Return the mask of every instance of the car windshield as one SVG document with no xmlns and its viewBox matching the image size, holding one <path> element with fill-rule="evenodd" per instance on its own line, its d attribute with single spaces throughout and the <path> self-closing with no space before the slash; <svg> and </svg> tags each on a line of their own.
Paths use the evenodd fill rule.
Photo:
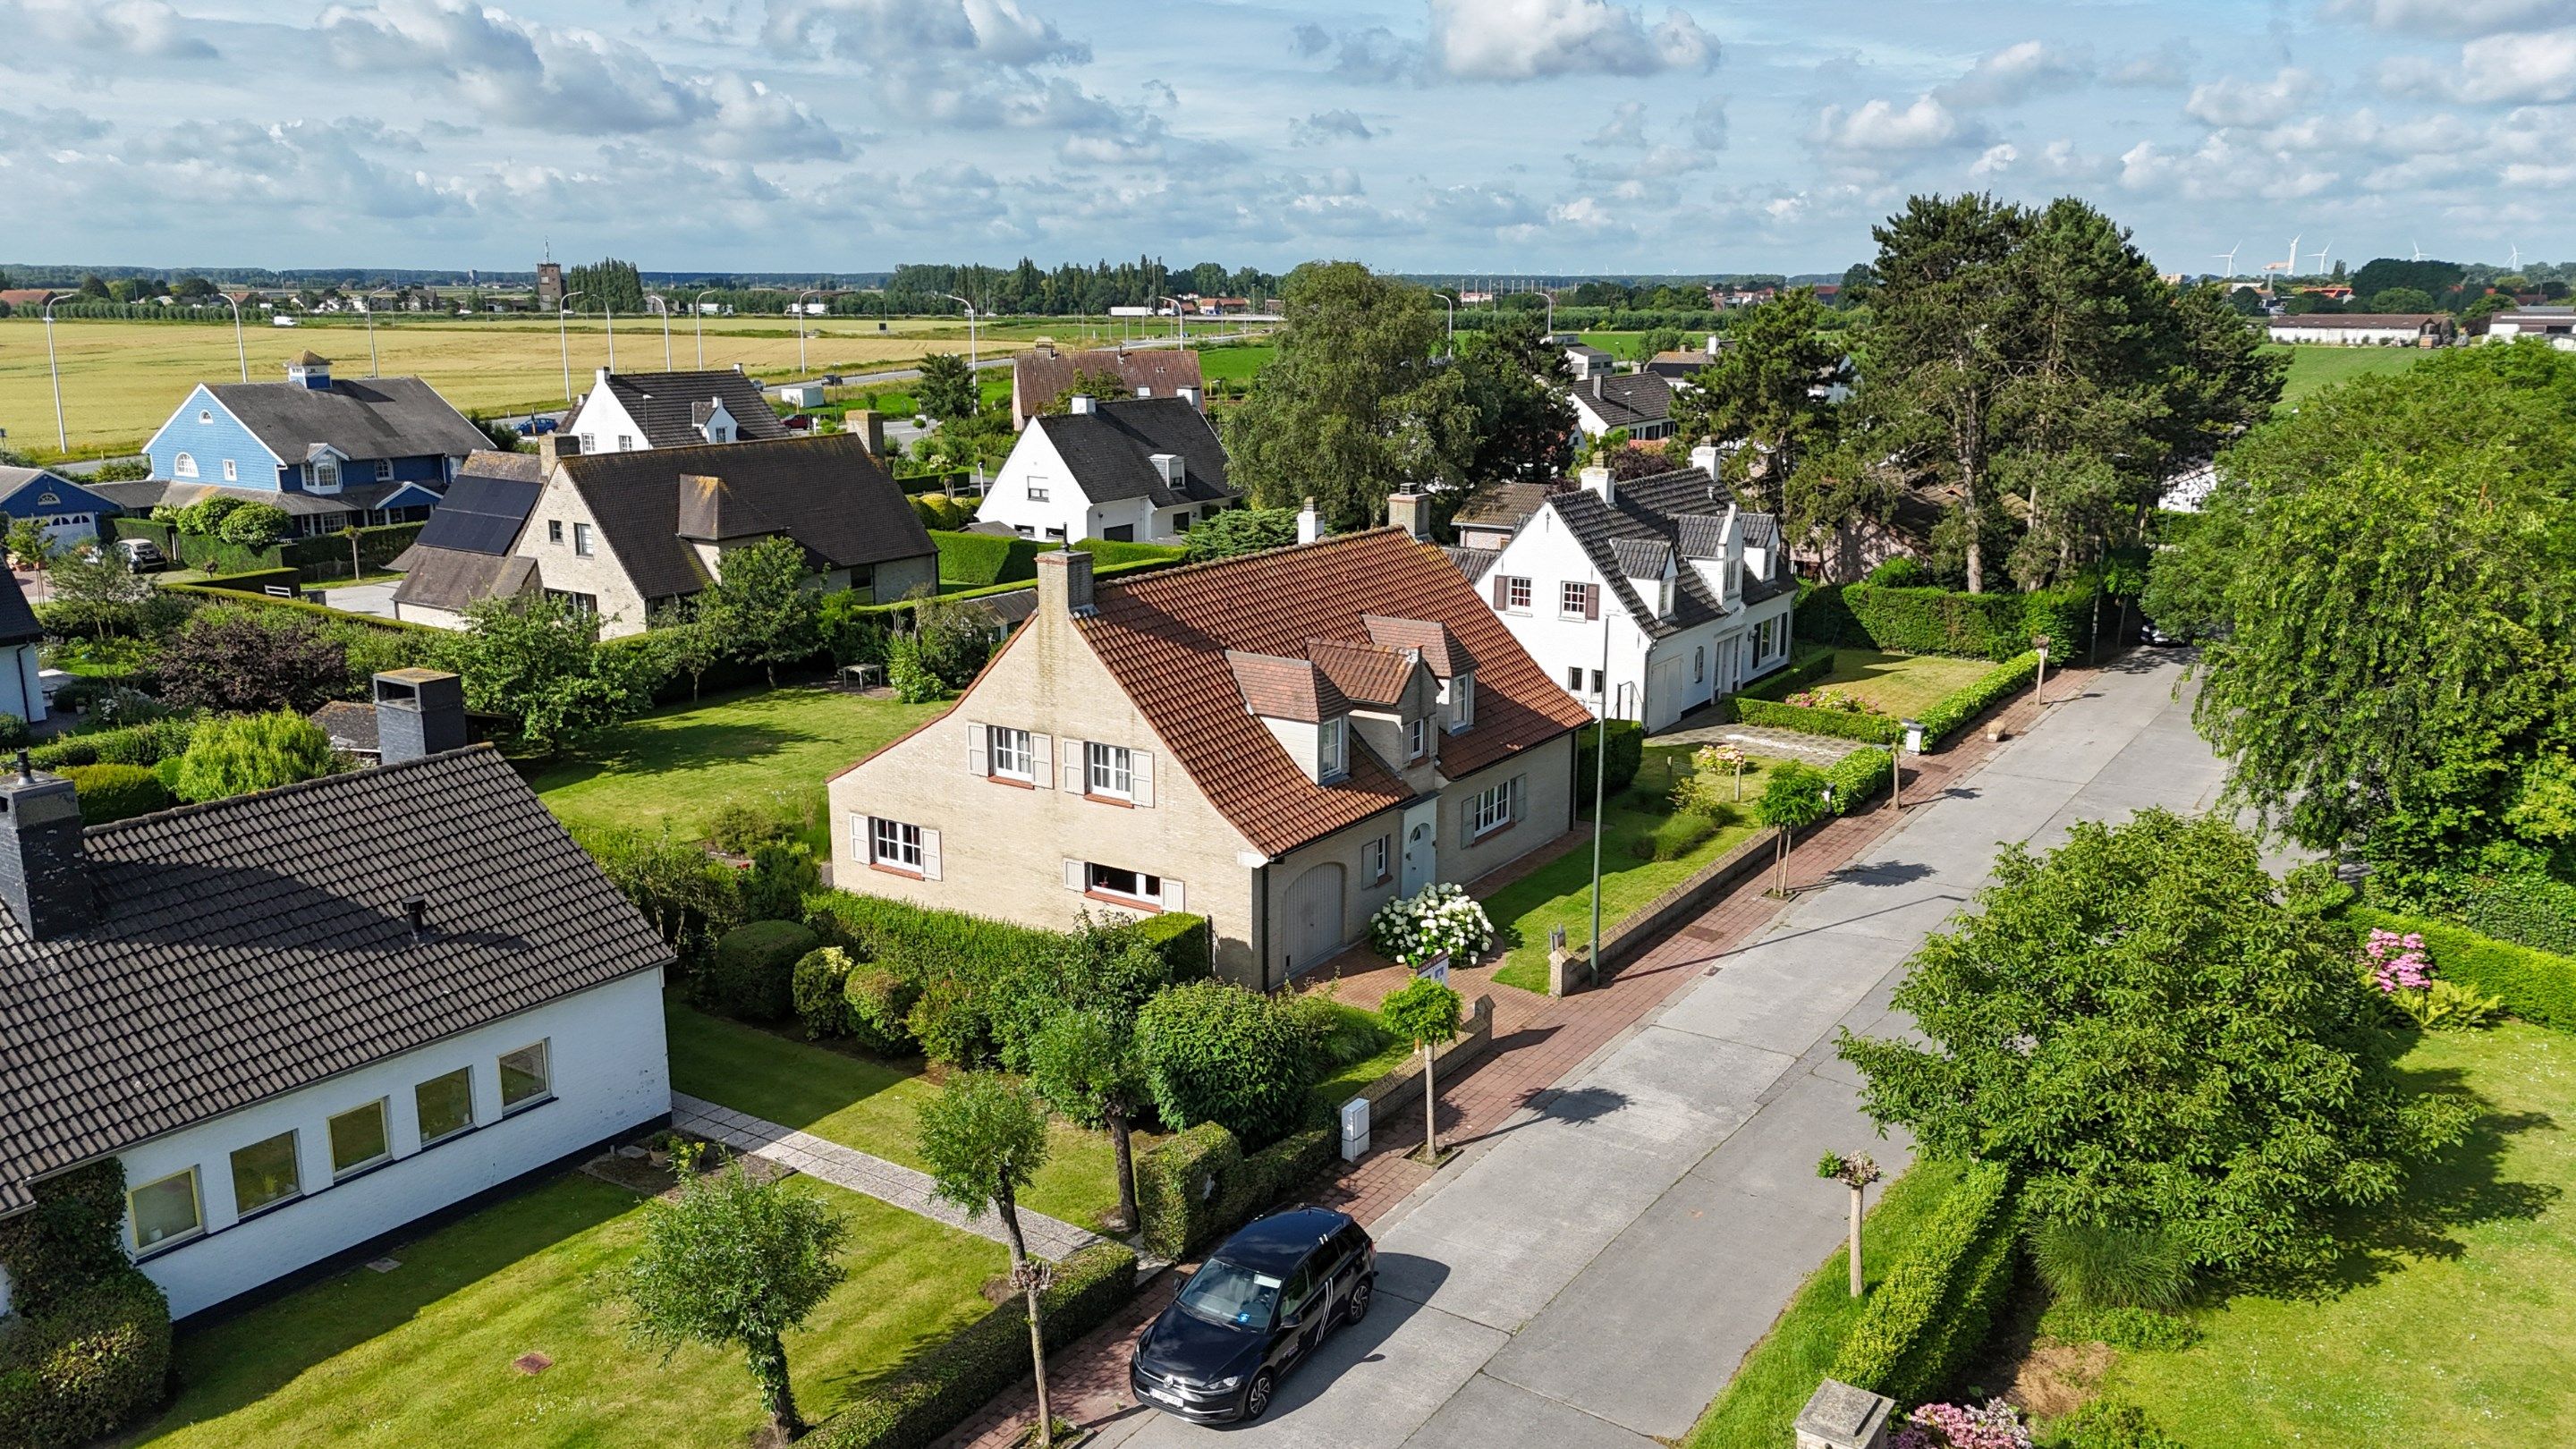
<svg viewBox="0 0 2576 1449">
<path fill-rule="evenodd" d="M 1224 1326 L 1259 1327 L 1268 1325 L 1283 1280 L 1213 1258 L 1188 1280 L 1176 1298 L 1182 1309 L 1206 1321 Z"/>
</svg>

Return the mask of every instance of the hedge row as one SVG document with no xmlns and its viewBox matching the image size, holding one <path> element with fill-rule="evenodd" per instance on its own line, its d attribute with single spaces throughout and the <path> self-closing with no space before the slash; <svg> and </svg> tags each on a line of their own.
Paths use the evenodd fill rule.
<svg viewBox="0 0 2576 1449">
<path fill-rule="evenodd" d="M 1876 1289 L 1842 1345 L 1829 1376 L 1909 1405 L 1926 1401 L 1947 1387 L 1984 1342 L 1996 1310 L 2011 1287 L 2013 1255 L 2018 1235 L 2010 1173 L 1999 1164 L 1979 1163 L 1969 1168 L 1912 1246 Z"/>
<path fill-rule="evenodd" d="M 1041 553 L 1055 551 L 1056 544 L 1001 535 L 932 529 L 929 534 L 939 549 L 941 581 L 978 586 L 1035 579 L 1037 558 Z M 1074 549 L 1092 555 L 1096 571 L 1112 570 L 1140 563 L 1169 564 L 1183 559 L 1187 549 L 1178 546 L 1087 538 L 1072 544 Z"/>
<path fill-rule="evenodd" d="M 814 1449 L 925 1449 L 1031 1372 L 1028 1320 L 1023 1300 L 1016 1296 L 857 1395 L 848 1406 L 801 1441 Z M 1041 1294 L 1045 1348 L 1055 1352 L 1106 1322 L 1134 1297 L 1137 1256 L 1123 1245 L 1109 1243 L 1082 1250 L 1055 1266 L 1053 1282 Z"/>
<path fill-rule="evenodd" d="M 2576 956 L 2576 887 L 2544 876 L 2518 876 L 2479 882 L 2466 892 L 2458 914 L 2471 929 L 2494 938 L 2564 956 Z"/>
<path fill-rule="evenodd" d="M 65 767 L 60 774 L 73 783 L 84 825 L 100 825 L 168 809 L 177 803 L 175 796 L 150 767 L 136 764 L 105 763 Z"/>
<path fill-rule="evenodd" d="M 203 596 L 213 602 L 289 611 L 311 617 L 325 618 L 383 631 L 404 633 L 429 638 L 450 635 L 449 631 L 426 625 L 337 609 L 300 600 L 284 599 L 201 583 L 172 583 L 159 586 L 165 591 Z"/>
<path fill-rule="evenodd" d="M 2030 649 L 2033 635 L 2046 634 L 2063 658 L 2087 648 L 2094 615 L 2095 587 L 2087 583 L 2028 593 L 1967 594 L 1938 588 L 1888 587 L 1856 583 L 1803 588 L 1796 608 L 1799 634 L 1809 639 L 1894 652 L 1986 658 L 2002 662 Z"/>
<path fill-rule="evenodd" d="M 1941 698 L 1925 711 L 1919 722 L 1923 725 L 1927 749 L 1982 715 L 1985 711 L 2033 681 L 2040 663 L 2037 653 L 2027 651 Z"/>
<path fill-rule="evenodd" d="M 2564 1031 L 2576 1031 L 2576 958 L 2492 938 L 2455 924 L 2356 906 L 2347 910 L 2344 919 L 2364 930 L 2374 927 L 2402 933 L 2419 933 L 2427 944 L 2436 975 L 2503 999 L 2507 1010 L 2526 1021 Z"/>
<path fill-rule="evenodd" d="M 1903 735 L 1899 721 L 1891 716 L 1877 713 L 1799 706 L 1774 701 L 1736 696 L 1732 703 L 1737 722 L 1877 745 L 1895 744 Z"/>
<path fill-rule="evenodd" d="M 1244 1154 L 1235 1136 L 1220 1124 L 1204 1123 L 1160 1140 L 1136 1155 L 1134 1166 L 1141 1218 L 1141 1239 L 1154 1254 L 1177 1261 L 1207 1247 L 1232 1230 L 1288 1198 L 1329 1166 L 1338 1149 L 1337 1127 L 1321 1126 L 1295 1132 L 1256 1152 Z"/>
<path fill-rule="evenodd" d="M 1589 809 L 1594 799 L 1596 780 L 1613 800 L 1629 788 L 1642 766 L 1646 733 L 1641 723 L 1625 720 L 1610 720 L 1606 728 L 1607 761 L 1596 769 L 1596 744 L 1606 733 L 1600 725 L 1586 726 L 1577 731 L 1575 762 L 1575 793 L 1579 808 Z"/>
<path fill-rule="evenodd" d="M 184 753 L 194 734 L 195 720 L 176 716 L 129 726 L 64 735 L 31 748 L 30 762 L 38 768 L 59 771 L 71 767 L 107 764 L 149 766 Z"/>
<path fill-rule="evenodd" d="M 1749 698 L 1777 701 L 1831 672 L 1837 658 L 1831 645 L 1806 645 L 1798 647 L 1790 664 L 1760 679 L 1736 695 L 1737 699 Z"/>
<path fill-rule="evenodd" d="M 1891 750 L 1872 746 L 1854 751 L 1825 769 L 1824 773 L 1833 788 L 1836 814 L 1850 815 L 1889 787 L 1895 756 Z"/>
<path fill-rule="evenodd" d="M 209 575 L 197 581 L 202 587 L 228 590 L 257 595 L 267 598 L 296 597 L 302 578 L 294 568 L 277 567 Z M 271 587 L 282 587 L 290 591 L 285 596 L 268 593 Z"/>
<path fill-rule="evenodd" d="M 66 1449 L 111 1433 L 160 1401 L 164 1391 L 173 1339 L 168 1304 L 159 1286 L 129 1267 L 90 1287 L 49 1313 L 29 1316 L 12 1334 L 0 1335 L 0 1449 Z"/>
<path fill-rule="evenodd" d="M 210 560 L 226 572 L 288 568 L 305 577 L 349 577 L 351 541 L 346 531 L 282 541 L 264 548 L 251 549 L 204 535 L 178 533 L 174 526 L 144 518 L 120 517 L 112 520 L 115 537 L 149 539 L 171 558 L 193 563 Z M 365 568 L 380 569 L 412 545 L 425 525 L 415 522 L 356 528 L 359 563 Z"/>
</svg>

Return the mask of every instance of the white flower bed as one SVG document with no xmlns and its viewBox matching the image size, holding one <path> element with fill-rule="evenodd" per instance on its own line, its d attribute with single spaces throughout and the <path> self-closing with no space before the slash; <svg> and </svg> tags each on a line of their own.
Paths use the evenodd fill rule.
<svg viewBox="0 0 2576 1449">
<path fill-rule="evenodd" d="M 1481 956 L 1493 938 L 1493 927 L 1481 903 L 1467 895 L 1458 884 L 1442 882 L 1431 885 L 1414 897 L 1392 901 L 1374 914 L 1371 924 L 1372 945 L 1384 956 L 1409 968 L 1416 968 L 1445 952 L 1457 966 L 1471 963 Z"/>
</svg>

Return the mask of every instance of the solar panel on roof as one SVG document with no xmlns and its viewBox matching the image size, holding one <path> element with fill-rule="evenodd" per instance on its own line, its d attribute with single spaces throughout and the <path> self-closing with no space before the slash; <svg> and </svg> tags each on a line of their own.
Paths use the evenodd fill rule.
<svg viewBox="0 0 2576 1449">
<path fill-rule="evenodd" d="M 532 508 L 542 485 L 532 481 L 469 475 L 461 475 L 429 517 L 417 541 L 420 546 L 494 555 L 506 553 Z"/>
</svg>

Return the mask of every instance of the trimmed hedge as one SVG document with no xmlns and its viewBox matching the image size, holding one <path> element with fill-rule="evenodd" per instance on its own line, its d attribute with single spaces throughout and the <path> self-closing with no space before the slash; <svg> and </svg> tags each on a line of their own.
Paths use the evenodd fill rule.
<svg viewBox="0 0 2576 1449">
<path fill-rule="evenodd" d="M 1023 1300 L 1016 1296 L 857 1395 L 847 1407 L 800 1442 L 817 1449 L 927 1449 L 995 1397 L 1031 1374 L 1028 1320 Z M 1082 1250 L 1056 1266 L 1052 1284 L 1042 1291 L 1044 1344 L 1049 1352 L 1058 1351 L 1109 1320 L 1135 1296 L 1137 1255 L 1123 1245 L 1109 1243 Z"/>
<path fill-rule="evenodd" d="M 419 638 L 425 643 L 444 637 L 453 637 L 453 632 L 432 626 L 342 610 L 300 600 L 283 599 L 204 583 L 173 583 L 160 585 L 163 591 L 201 596 L 210 601 L 293 612 L 392 633 L 401 633 Z M 426 652 L 419 662 L 430 663 Z"/>
<path fill-rule="evenodd" d="M 925 908 L 899 901 L 836 890 L 808 898 L 808 925 L 857 947 L 856 954 L 917 982 L 935 975 L 965 974 L 977 981 L 998 980 L 1026 968 L 1046 965 L 1060 946 L 1065 934 L 962 912 Z M 1180 911 L 1140 918 L 1133 929 L 1165 955 L 1176 983 L 1210 975 L 1211 935 L 1206 917 Z"/>
<path fill-rule="evenodd" d="M 775 1023 L 793 1015 L 795 965 L 820 944 L 815 932 L 799 922 L 758 919 L 727 931 L 717 942 L 704 988 L 711 1003 L 727 1014 L 747 1021 Z"/>
<path fill-rule="evenodd" d="M 1921 1232 L 1912 1249 L 1877 1287 L 1840 1349 L 1829 1376 L 1910 1405 L 1929 1400 L 1949 1385 L 1983 1343 L 1999 1305 L 2010 1288 L 2018 1231 L 2010 1172 L 1998 1163 L 1973 1164 Z"/>
<path fill-rule="evenodd" d="M 2510 1014 L 2532 1023 L 2564 1031 L 2576 1031 L 2576 959 L 2496 939 L 2455 924 L 2354 905 L 2342 917 L 2361 931 L 2374 927 L 2402 933 L 2420 933 L 2429 950 L 2437 978 L 2448 979 L 2502 999 Z"/>
<path fill-rule="evenodd" d="M 2037 653 L 2026 651 L 1935 702 L 1922 716 L 1927 749 L 1976 719 L 1999 702 L 2032 683 L 2040 664 Z"/>
<path fill-rule="evenodd" d="M 929 533 L 938 548 L 941 581 L 977 586 L 1030 581 L 1036 577 L 1036 558 L 1040 553 L 1054 551 L 1056 544 L 998 535 L 933 529 Z M 1092 555 L 1096 574 L 1144 563 L 1167 564 L 1179 561 L 1187 552 L 1180 546 L 1086 538 L 1073 543 L 1073 548 Z"/>
<path fill-rule="evenodd" d="M 1136 1154 L 1133 1165 L 1142 1224 L 1141 1239 L 1156 1256 L 1178 1261 L 1215 1241 L 1228 1225 L 1220 1212 L 1227 1200 L 1226 1185 L 1240 1177 L 1244 1159 L 1235 1135 L 1216 1123 L 1203 1123 L 1159 1140 Z"/>
<path fill-rule="evenodd" d="M 2576 956 L 2576 886 L 2545 877 L 2521 876 L 2480 882 L 2468 892 L 2459 913 L 2466 925 L 2483 935 L 2563 956 Z"/>
<path fill-rule="evenodd" d="M 1614 799 L 1629 788 L 1642 767 L 1645 735 L 1642 723 L 1626 720 L 1610 720 L 1606 728 L 1607 757 L 1600 782 L 1602 789 Z M 1577 730 L 1575 789 L 1579 808 L 1589 809 L 1593 802 L 1596 776 L 1595 741 L 1605 733 L 1600 725 L 1587 725 Z"/>
<path fill-rule="evenodd" d="M 1171 981 L 1175 984 L 1207 978 L 1212 975 L 1212 930 L 1207 917 L 1184 912 L 1168 912 L 1140 919 L 1133 928 L 1144 941 L 1155 948 L 1168 964 Z"/>
<path fill-rule="evenodd" d="M 30 749 L 30 762 L 37 768 L 59 771 L 69 767 L 105 764 L 153 765 L 183 755 L 195 732 L 196 720 L 185 717 L 171 717 L 133 725 L 64 735 Z"/>
<path fill-rule="evenodd" d="M 1777 701 L 1832 672 L 1837 655 L 1831 645 L 1801 645 L 1797 649 L 1790 664 L 1758 679 L 1735 696 L 1739 700 L 1749 698 Z"/>
<path fill-rule="evenodd" d="M 202 586 L 260 595 L 265 598 L 300 597 L 300 577 L 293 568 L 270 568 L 211 575 L 199 581 Z M 283 596 L 267 593 L 272 586 L 286 588 L 290 592 Z"/>
<path fill-rule="evenodd" d="M 0 1335 L 0 1449 L 68 1449 L 113 1432 L 160 1401 L 166 1384 L 172 1341 L 171 1318 L 164 1292 L 139 1271 L 127 1267 L 45 1314 L 32 1315 L 11 1334 Z"/>
<path fill-rule="evenodd" d="M 1822 771 L 1833 787 L 1836 814 L 1850 815 L 1889 788 L 1894 757 L 1891 750 L 1872 746 L 1855 751 Z"/>
<path fill-rule="evenodd" d="M 2030 649 L 2033 634 L 2048 634 L 2061 657 L 2071 657 L 2089 646 L 2096 586 L 2088 582 L 2029 593 L 1966 594 L 1937 588 L 1883 587 L 1862 583 L 1803 588 L 1796 609 L 1799 633 L 1806 638 L 1886 651 L 2008 660 Z"/>
<path fill-rule="evenodd" d="M 1883 714 L 1806 707 L 1737 695 L 1732 702 L 1736 719 L 1742 723 L 1879 745 L 1895 744 L 1903 736 L 1899 720 Z"/>
<path fill-rule="evenodd" d="M 122 762 L 65 767 L 60 773 L 73 783 L 84 825 L 100 825 L 171 808 L 178 801 L 150 767 Z"/>
</svg>

